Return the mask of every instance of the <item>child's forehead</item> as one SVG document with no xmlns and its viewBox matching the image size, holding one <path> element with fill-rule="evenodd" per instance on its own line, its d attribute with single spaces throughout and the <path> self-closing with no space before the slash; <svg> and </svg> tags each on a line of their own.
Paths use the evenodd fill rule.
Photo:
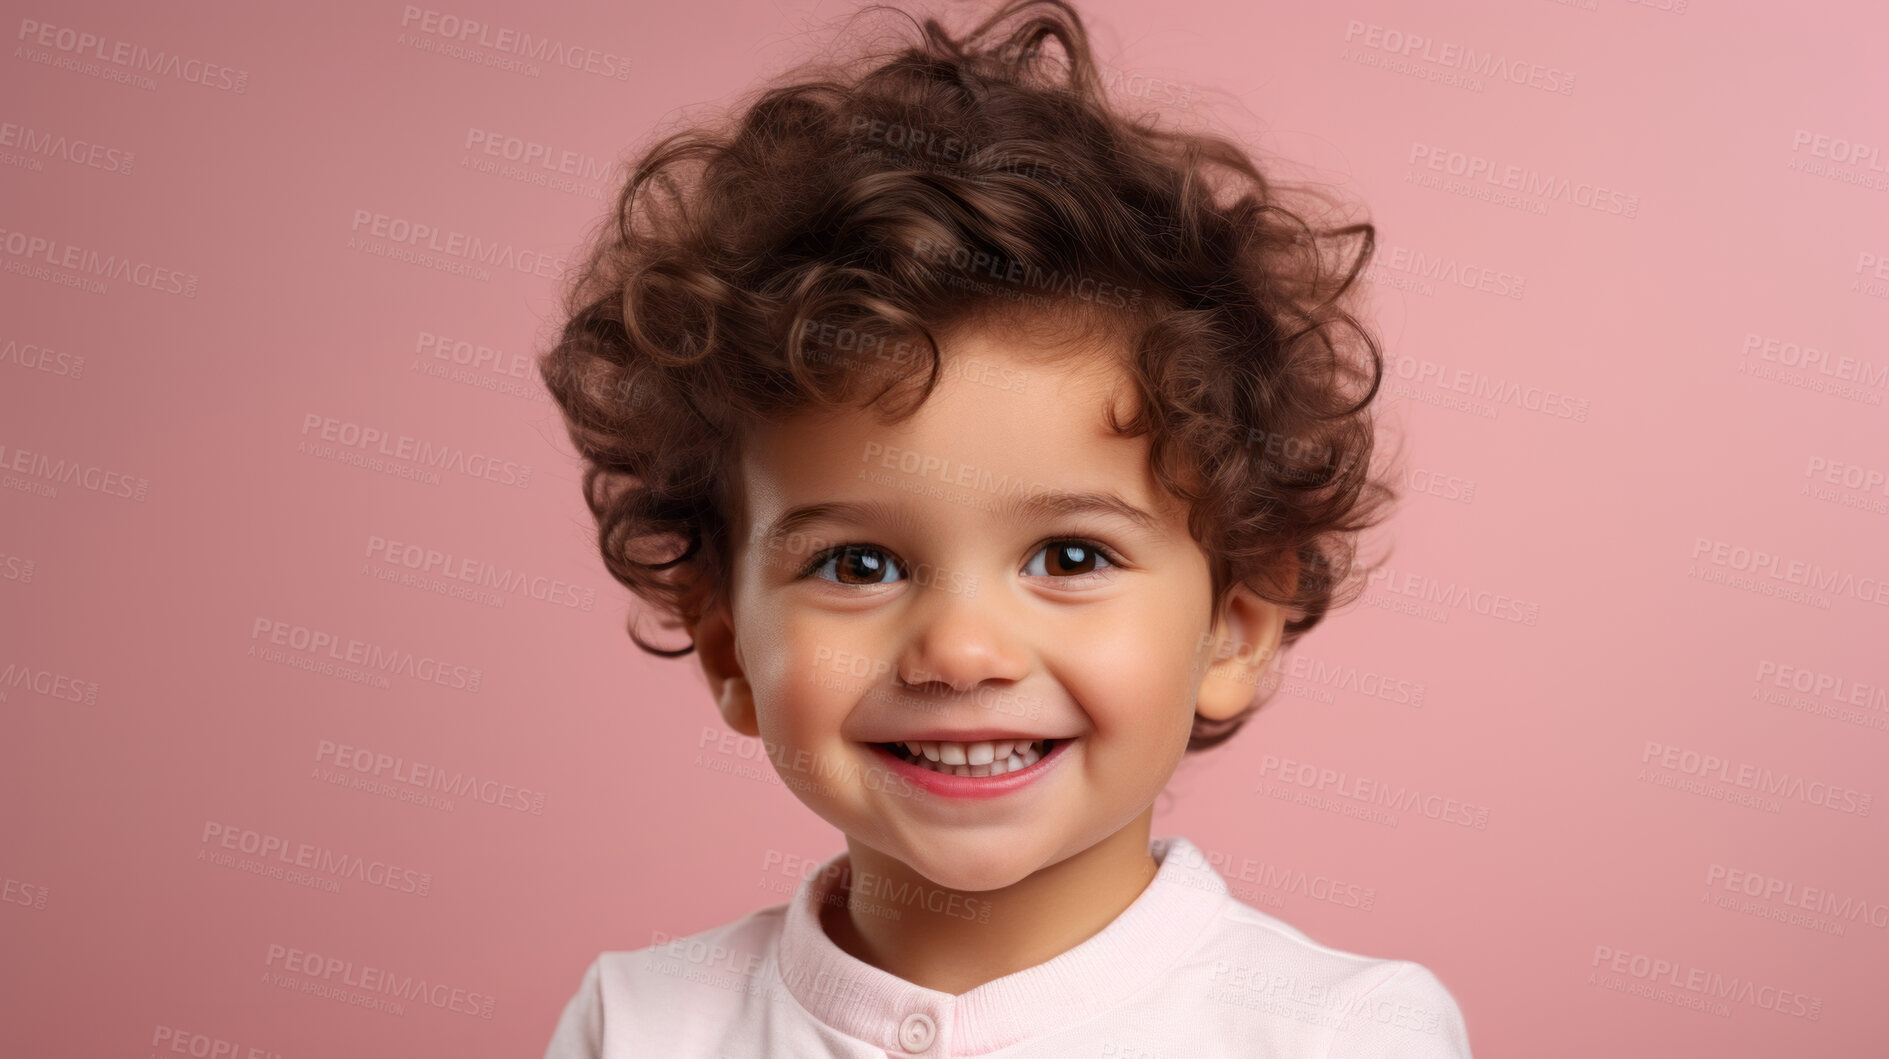
<svg viewBox="0 0 1889 1059">
<path fill-rule="evenodd" d="M 1107 409 L 1113 401 L 1118 423 L 1132 410 L 1121 406 L 1122 385 L 1093 370 L 1033 373 L 1026 380 L 1011 370 L 1019 361 L 998 356 L 979 364 L 966 348 L 963 366 L 946 374 L 932 394 L 907 417 L 888 423 L 871 408 L 810 412 L 753 431 L 742 446 L 740 479 L 754 508 L 767 509 L 842 496 L 885 496 L 922 507 L 941 504 L 973 510 L 995 497 L 1017 492 L 1108 491 L 1140 495 L 1150 491 L 1147 437 L 1126 437 L 1109 428 Z"/>
<path fill-rule="evenodd" d="M 1116 436 L 1106 426 L 1111 406 L 1118 421 L 1133 413 L 1134 387 L 1119 352 L 1104 341 L 1050 343 L 993 327 L 951 332 L 938 338 L 939 372 L 937 384 L 915 408 L 909 403 L 914 395 L 899 393 L 871 404 L 857 403 L 840 408 L 807 406 L 788 414 L 772 427 L 760 426 L 752 452 L 765 453 L 776 447 L 810 453 L 848 447 L 868 435 L 882 443 L 920 441 L 938 448 L 990 448 L 991 439 L 1026 441 L 1056 449 L 1106 441 Z M 894 417 L 887 405 L 898 400 L 910 414 Z M 923 374 L 924 363 L 912 365 L 906 378 Z"/>
<path fill-rule="evenodd" d="M 999 317 L 935 332 L 941 368 L 937 387 L 915 408 L 904 398 L 905 417 L 891 418 L 883 405 L 856 404 L 838 409 L 809 406 L 745 430 L 738 442 L 737 471 L 723 485 L 732 521 L 750 533 L 794 506 L 838 500 L 881 498 L 925 516 L 952 521 L 1017 492 L 1106 492 L 1121 495 L 1150 511 L 1164 505 L 1164 494 L 1149 473 L 1147 437 L 1123 437 L 1108 426 L 1111 407 L 1116 423 L 1132 419 L 1138 402 L 1126 361 L 1131 349 L 1119 330 L 1044 326 L 1043 320 Z"/>
</svg>

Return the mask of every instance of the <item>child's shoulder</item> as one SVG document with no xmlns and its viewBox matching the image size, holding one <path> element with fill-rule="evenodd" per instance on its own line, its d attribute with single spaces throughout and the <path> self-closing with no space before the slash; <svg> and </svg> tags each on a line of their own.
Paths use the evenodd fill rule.
<svg viewBox="0 0 1889 1059">
<path fill-rule="evenodd" d="M 1323 1029 L 1329 1057 L 1387 1055 L 1466 1059 L 1470 1054 L 1464 1018 L 1452 994 L 1432 970 L 1410 959 L 1375 957 L 1323 944 L 1287 922 L 1229 895 L 1215 928 L 1190 958 L 1197 979 L 1221 1008 L 1296 1022 L 1306 1029 Z"/>
<path fill-rule="evenodd" d="M 677 1026 L 711 1027 L 742 1018 L 752 1005 L 778 1002 L 772 982 L 787 904 L 755 910 L 727 923 L 675 938 L 658 932 L 652 944 L 636 950 L 602 950 L 586 968 L 555 1029 L 545 1059 L 596 1059 L 619 1054 L 646 1034 L 677 1032 Z M 651 1012 L 685 1013 L 690 1017 L 664 1020 L 661 1026 L 648 1025 Z M 706 1040 L 677 1041 L 677 1047 L 710 1047 Z"/>
<path fill-rule="evenodd" d="M 784 903 L 746 913 L 734 920 L 686 935 L 672 937 L 656 931 L 652 944 L 636 950 L 605 950 L 596 957 L 600 974 L 624 982 L 632 978 L 653 978 L 702 982 L 722 973 L 752 976 L 775 955 L 789 906 Z"/>
</svg>

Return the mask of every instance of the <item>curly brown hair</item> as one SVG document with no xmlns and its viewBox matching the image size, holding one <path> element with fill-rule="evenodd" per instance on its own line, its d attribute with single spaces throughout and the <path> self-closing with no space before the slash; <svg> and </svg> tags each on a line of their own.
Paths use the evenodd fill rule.
<svg viewBox="0 0 1889 1059">
<path fill-rule="evenodd" d="M 797 68 L 718 119 L 664 136 L 637 159 L 565 287 L 562 330 L 539 364 L 585 466 L 584 489 L 609 574 L 657 610 L 663 629 L 687 629 L 723 599 L 733 555 L 731 477 L 745 425 L 775 421 L 807 407 L 873 407 L 888 423 L 912 414 L 934 390 L 942 370 L 938 337 L 1001 312 L 1100 326 L 1119 336 L 1139 407 L 1113 431 L 1150 438 L 1150 471 L 1190 508 L 1189 530 L 1210 560 L 1215 604 L 1237 583 L 1290 610 L 1282 641 L 1289 646 L 1357 589 L 1356 534 L 1384 519 L 1396 490 L 1370 471 L 1375 431 L 1370 407 L 1384 373 L 1379 343 L 1349 307 L 1376 234 L 1370 222 L 1315 227 L 1239 146 L 1220 134 L 1170 130 L 1110 99 L 1077 12 L 1060 0 L 1013 0 L 959 37 L 930 18 L 888 52 Z M 1243 713 L 1219 724 L 1197 716 L 1190 752 L 1224 742 L 1270 695 L 1261 693 Z M 666 658 L 693 652 L 646 643 L 630 619 L 629 635 L 641 649 Z M 893 372 L 882 353 L 894 341 L 918 352 Z"/>
</svg>

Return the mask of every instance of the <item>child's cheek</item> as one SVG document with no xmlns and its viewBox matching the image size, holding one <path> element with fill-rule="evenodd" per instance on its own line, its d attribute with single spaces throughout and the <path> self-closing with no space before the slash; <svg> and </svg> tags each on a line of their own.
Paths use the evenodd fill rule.
<svg viewBox="0 0 1889 1059">
<path fill-rule="evenodd" d="M 791 629 L 786 635 L 763 636 L 744 648 L 744 657 L 764 736 L 809 747 L 831 737 L 845 717 L 847 710 L 867 692 L 870 682 L 854 673 L 866 664 L 830 636 L 797 634 Z"/>
<path fill-rule="evenodd" d="M 797 697 L 854 702 L 891 681 L 894 654 L 858 636 L 856 630 L 841 622 L 790 619 L 779 650 L 783 691 L 795 688 Z"/>
</svg>

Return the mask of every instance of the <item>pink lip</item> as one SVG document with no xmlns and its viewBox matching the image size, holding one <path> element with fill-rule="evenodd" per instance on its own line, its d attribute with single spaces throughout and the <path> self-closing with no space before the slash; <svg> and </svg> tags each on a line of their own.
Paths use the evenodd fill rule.
<svg viewBox="0 0 1889 1059">
<path fill-rule="evenodd" d="M 1023 769 L 992 777 L 965 777 L 934 771 L 908 762 L 876 745 L 869 745 L 873 751 L 887 762 L 888 766 L 917 786 L 933 794 L 949 798 L 975 799 L 996 797 L 1018 790 L 1046 774 L 1074 739 L 1065 739 L 1057 742 L 1045 756 Z"/>
</svg>

